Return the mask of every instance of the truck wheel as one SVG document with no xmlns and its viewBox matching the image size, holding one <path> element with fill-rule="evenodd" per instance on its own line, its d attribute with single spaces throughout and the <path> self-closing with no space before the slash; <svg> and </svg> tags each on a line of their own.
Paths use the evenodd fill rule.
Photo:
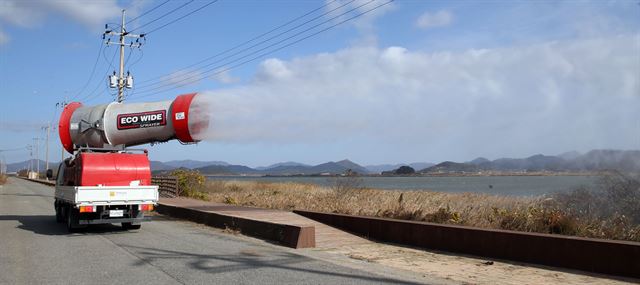
<svg viewBox="0 0 640 285">
<path fill-rule="evenodd" d="M 141 224 L 133 224 L 128 222 L 126 223 L 122 223 L 122 225 L 123 229 L 128 230 L 137 230 L 141 228 Z"/>
<path fill-rule="evenodd" d="M 64 222 L 64 218 L 63 211 L 62 207 L 58 205 L 56 205 L 55 208 L 56 222 L 58 223 L 62 223 Z"/>
<path fill-rule="evenodd" d="M 78 211 L 73 208 L 68 206 L 66 207 L 67 211 L 66 215 L 67 219 L 67 228 L 68 232 L 72 233 L 77 231 L 78 225 Z"/>
</svg>

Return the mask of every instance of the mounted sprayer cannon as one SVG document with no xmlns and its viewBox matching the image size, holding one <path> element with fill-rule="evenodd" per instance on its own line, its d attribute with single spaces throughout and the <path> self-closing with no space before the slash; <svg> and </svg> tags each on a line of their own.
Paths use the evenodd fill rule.
<svg viewBox="0 0 640 285">
<path fill-rule="evenodd" d="M 174 139 L 186 144 L 198 142 L 209 126 L 209 109 L 204 100 L 197 100 L 197 93 L 177 96 L 175 100 L 147 103 L 114 103 L 92 106 L 84 106 L 77 101 L 66 105 L 60 117 L 59 132 L 62 145 L 73 156 L 64 160 L 58 168 L 54 204 L 57 222 L 66 222 L 68 230 L 72 231 L 90 224 L 119 223 L 126 229 L 139 229 L 142 221 L 149 220 L 143 213 L 153 209 L 159 198 L 158 186 L 151 184 L 151 170 L 147 150 L 137 153 L 127 147 L 151 143 L 164 142 Z M 52 171 L 48 170 L 47 177 L 52 178 Z"/>
<path fill-rule="evenodd" d="M 209 126 L 208 110 L 204 103 L 194 104 L 197 93 L 177 96 L 175 100 L 147 103 L 115 103 L 93 106 L 84 106 L 78 102 L 69 103 L 64 109 L 61 115 L 59 125 L 59 133 L 62 145 L 68 152 L 72 153 L 80 147 L 116 149 L 149 143 L 164 142 L 175 139 L 183 143 L 191 143 L 198 142 L 198 135 L 205 131 Z"/>
</svg>

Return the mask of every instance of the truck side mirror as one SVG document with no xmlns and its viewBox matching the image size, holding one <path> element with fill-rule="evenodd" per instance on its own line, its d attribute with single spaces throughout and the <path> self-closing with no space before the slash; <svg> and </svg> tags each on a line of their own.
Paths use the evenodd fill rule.
<svg viewBox="0 0 640 285">
<path fill-rule="evenodd" d="M 53 170 L 51 169 L 47 169 L 46 173 L 46 177 L 49 179 L 52 179 L 53 175 Z"/>
</svg>

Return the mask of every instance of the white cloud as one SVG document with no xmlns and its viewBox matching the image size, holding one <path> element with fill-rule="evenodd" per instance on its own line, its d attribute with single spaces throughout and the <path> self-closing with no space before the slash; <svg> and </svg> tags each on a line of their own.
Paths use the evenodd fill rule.
<svg viewBox="0 0 640 285">
<path fill-rule="evenodd" d="M 49 14 L 59 14 L 84 25 L 91 30 L 97 30 L 102 29 L 103 25 L 112 19 L 117 18 L 120 14 L 122 9 L 115 0 L 88 1 L 80 0 L 31 0 L 27 1 L 21 0 L 0 0 L 0 23 L 4 23 L 8 25 L 12 25 L 24 28 L 29 28 L 40 25 Z M 141 1 L 134 1 L 134 8 L 130 15 L 135 15 L 141 5 Z M 5 33 L 5 38 L 9 37 Z"/>
<path fill-rule="evenodd" d="M 122 8 L 118 5 L 116 0 L 89 1 L 79 0 L 66 0 L 64 1 L 54 0 L 42 1 L 43 4 L 60 13 L 67 16 L 76 21 L 86 25 L 91 28 L 95 28 L 96 27 L 101 28 L 108 20 L 120 16 Z"/>
<path fill-rule="evenodd" d="M 287 66 L 287 63 L 281 60 L 273 58 L 271 58 L 264 61 L 260 64 L 258 72 L 256 76 L 257 80 L 264 81 L 281 80 L 286 79 L 292 75 L 292 73 Z"/>
<path fill-rule="evenodd" d="M 617 148 L 637 148 L 640 116 L 640 68 L 638 36 L 618 36 L 605 38 L 545 43 L 531 46 L 457 52 L 418 52 L 399 47 L 386 48 L 358 47 L 286 61 L 274 59 L 264 61 L 251 85 L 206 92 L 212 111 L 210 140 L 244 143 L 309 143 L 347 141 L 357 145 L 385 144 L 394 146 L 392 152 L 403 152 L 405 157 L 412 154 L 440 154 L 442 159 L 481 154 L 488 156 L 523 155 L 540 152 L 552 154 L 574 149 L 579 150 L 604 147 Z"/>
<path fill-rule="evenodd" d="M 211 77 L 214 81 L 225 84 L 229 84 L 239 82 L 240 80 L 239 78 L 232 76 L 228 70 L 220 69 L 215 71 Z"/>
<path fill-rule="evenodd" d="M 453 21 L 453 15 L 449 11 L 441 10 L 435 13 L 425 12 L 418 18 L 416 22 L 416 26 L 423 29 L 427 29 L 431 28 L 449 26 Z"/>
<path fill-rule="evenodd" d="M 0 0 L 0 21 L 6 22 L 8 24 L 24 27 L 30 27 L 41 21 L 44 15 L 43 8 L 40 1 L 30 1 L 8 0 Z"/>
</svg>

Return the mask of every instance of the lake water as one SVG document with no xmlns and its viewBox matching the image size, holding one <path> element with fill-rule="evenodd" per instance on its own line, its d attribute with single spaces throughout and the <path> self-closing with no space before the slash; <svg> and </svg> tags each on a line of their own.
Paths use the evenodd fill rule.
<svg viewBox="0 0 640 285">
<path fill-rule="evenodd" d="M 472 192 L 502 195 L 523 196 L 532 196 L 569 191 L 581 186 L 591 186 L 598 182 L 599 177 L 595 176 L 491 176 L 487 177 L 361 177 L 363 187 L 393 190 L 427 190 L 443 192 Z M 335 184 L 337 179 L 345 179 L 333 177 L 258 177 L 236 176 L 209 176 L 208 180 L 229 180 L 275 182 L 285 182 L 308 183 L 329 187 Z"/>
</svg>

